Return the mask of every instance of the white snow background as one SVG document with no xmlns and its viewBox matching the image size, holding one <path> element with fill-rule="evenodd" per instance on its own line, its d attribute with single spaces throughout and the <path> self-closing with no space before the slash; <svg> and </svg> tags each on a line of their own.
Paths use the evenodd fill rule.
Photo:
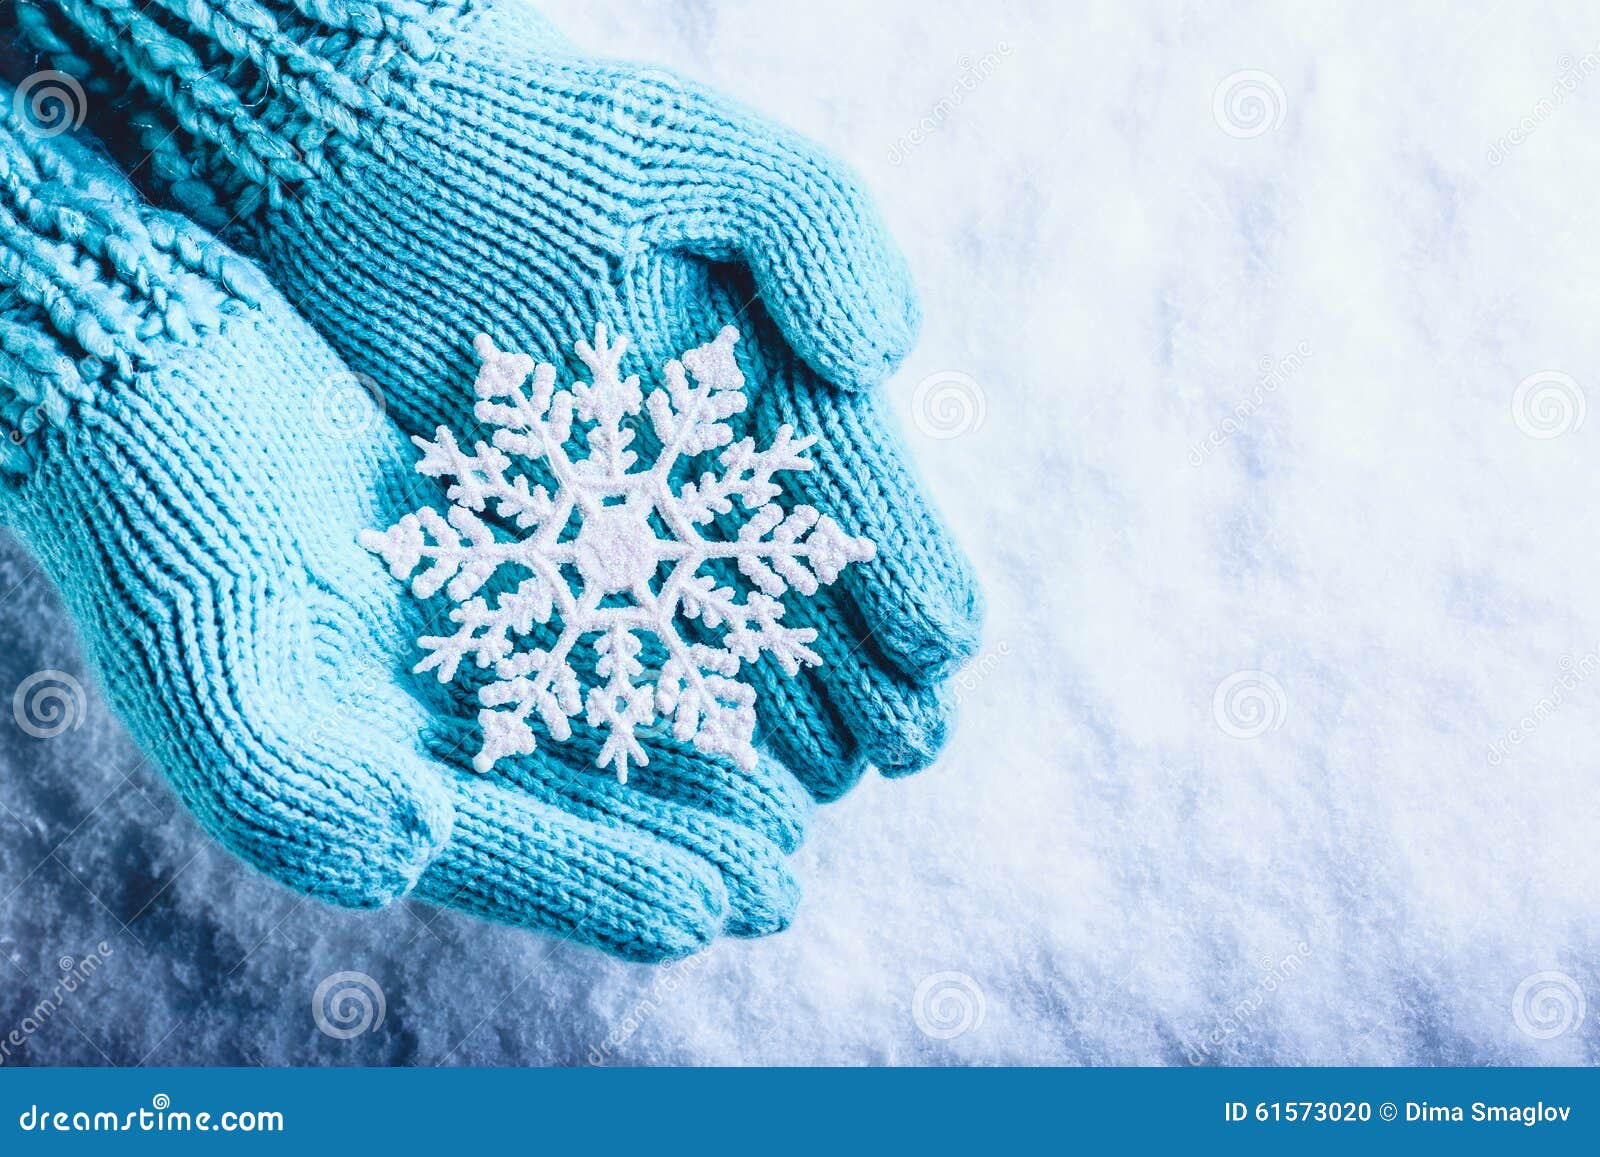
<svg viewBox="0 0 1600 1157">
<path fill-rule="evenodd" d="M 90 691 L 80 726 L 50 740 L 26 736 L 0 711 L 0 1036 L 34 1019 L 3 1063 L 1571 1063 L 1600 1061 L 1599 612 L 1595 512 L 1600 497 L 1600 357 L 1600 14 L 1592 6 L 1011 4 L 554 0 L 543 6 L 577 42 L 682 70 L 813 135 L 860 169 L 913 263 L 927 313 L 922 344 L 887 387 L 928 484 L 982 572 L 991 608 L 984 658 L 963 677 L 964 723 L 939 766 L 902 783 L 874 780 L 819 815 L 797 865 L 807 896 L 794 928 L 764 942 L 729 942 L 679 966 L 657 970 L 413 904 L 363 916 L 298 902 L 206 841 Z M 0 694 L 42 668 L 84 673 L 68 622 L 31 561 L 8 539 L 0 559 Z M 383 1019 L 346 1040 L 319 1030 L 311 1006 L 318 983 L 343 971 L 365 973 L 383 996 Z M 111 950 L 98 970 L 42 1022 L 35 1005 L 102 941 Z"/>
</svg>

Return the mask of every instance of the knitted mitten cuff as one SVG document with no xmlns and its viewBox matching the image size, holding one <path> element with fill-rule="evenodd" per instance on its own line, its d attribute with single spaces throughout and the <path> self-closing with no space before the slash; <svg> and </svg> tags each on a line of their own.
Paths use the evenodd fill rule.
<svg viewBox="0 0 1600 1157">
<path fill-rule="evenodd" d="M 371 907 L 408 891 L 450 833 L 450 799 L 430 769 L 393 737 L 419 725 L 400 697 L 383 697 L 309 734 L 307 713 L 330 701 L 328 657 L 340 647 L 338 602 L 328 594 L 365 512 L 335 497 L 352 489 L 361 452 L 317 445 L 303 420 L 310 393 L 343 372 L 335 358 L 253 269 L 179 219 L 144 209 L 117 175 L 87 150 L 19 120 L 10 91 L 0 88 L 0 390 L 7 433 L 0 445 L 0 514 L 40 558 L 68 604 L 119 714 L 208 830 L 239 855 L 277 879 L 337 903 Z M 285 524 L 320 526 L 319 537 L 290 536 Z"/>
<path fill-rule="evenodd" d="M 8 290 L 0 317 L 0 472 L 15 478 L 29 473 L 42 427 L 64 425 L 76 405 L 104 398 L 114 383 L 128 384 L 177 349 L 196 346 L 220 328 L 224 313 L 255 309 L 268 289 L 265 278 L 182 217 L 143 208 L 123 177 L 71 139 L 56 140 L 25 121 L 10 99 L 0 114 L 0 276 Z"/>
<path fill-rule="evenodd" d="M 14 0 L 25 38 L 63 70 L 82 77 L 125 75 L 157 110 L 144 123 L 139 149 L 176 205 L 207 226 L 230 224 L 256 241 L 256 214 L 318 199 L 317 182 L 363 172 L 398 185 L 450 186 L 455 196 L 515 199 L 533 238 L 564 255 L 575 298 L 594 269 L 624 265 L 663 245 L 750 264 L 763 298 L 795 348 L 829 383 L 849 388 L 876 385 L 899 363 L 914 341 L 920 316 L 904 260 L 851 172 L 801 137 L 662 69 L 581 57 L 523 0 Z M 560 318 L 546 351 L 562 348 L 583 331 Z M 465 202 L 458 217 L 431 226 L 478 232 Z M 328 211 L 361 220 L 375 207 L 350 204 Z M 395 260 L 414 260 L 416 242 L 396 238 Z M 396 190 L 370 190 L 381 201 Z"/>
</svg>

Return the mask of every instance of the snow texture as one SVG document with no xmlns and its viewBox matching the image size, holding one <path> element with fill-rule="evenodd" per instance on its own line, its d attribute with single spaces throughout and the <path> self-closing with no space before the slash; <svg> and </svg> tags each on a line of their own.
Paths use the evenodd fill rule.
<svg viewBox="0 0 1600 1157">
<path fill-rule="evenodd" d="M 913 263 L 927 316 L 921 345 L 887 387 L 928 484 L 984 574 L 991 611 L 984 653 L 962 677 L 963 725 L 938 767 L 900 783 L 875 780 L 820 814 L 796 863 L 807 897 L 792 929 L 762 942 L 727 942 L 673 969 L 644 968 L 413 904 L 366 916 L 301 904 L 205 842 L 85 686 L 73 728 L 37 739 L 0 714 L 0 1028 L 8 1030 L 102 940 L 112 955 L 5 1063 L 1193 1063 L 1594 1063 L 1600 1060 L 1600 677 L 1597 422 L 1581 420 L 1600 380 L 1593 272 L 1600 178 L 1600 14 L 1586 6 L 995 4 L 555 0 L 542 5 L 573 38 L 694 74 L 828 143 L 860 169 Z M 44 668 L 84 674 L 68 623 L 19 547 L 0 554 L 0 693 Z M 386 997 L 381 1025 L 346 1037 L 319 1029 L 311 996 L 338 972 L 364 973 Z"/>
<path fill-rule="evenodd" d="M 448 683 L 465 657 L 496 674 L 479 692 L 483 746 L 473 765 L 486 772 L 502 758 L 533 752 L 538 744 L 527 717 L 535 714 L 557 742 L 571 738 L 570 720 L 586 708 L 586 721 L 607 736 L 595 760 L 625 783 L 629 766 L 649 763 L 637 733 L 670 714 L 675 738 L 754 769 L 755 690 L 736 678 L 742 664 L 768 655 L 790 675 L 823 661 L 810 647 L 816 630 L 783 626 L 783 594 L 811 595 L 853 562 L 871 560 L 875 546 L 806 504 L 784 513 L 774 476 L 813 467 L 806 452 L 817 440 L 782 424 L 769 447 L 758 450 L 750 437 L 735 442 L 726 419 L 745 410 L 745 380 L 732 354 L 739 333 L 732 327 L 662 368 L 666 386 L 643 394 L 636 376 L 620 374 L 627 338 L 609 341 L 602 325 L 573 347 L 592 380 L 557 392 L 555 365 L 496 349 L 488 335 L 479 335 L 475 416 L 495 433 L 466 453 L 447 428 L 414 443 L 425 452 L 416 469 L 427 478 L 448 479 L 446 515 L 426 506 L 384 532 L 364 531 L 360 539 L 424 600 L 443 590 L 454 603 L 455 634 L 421 638 L 426 657 L 414 668 Z M 597 653 L 595 672 L 607 681 L 582 694 L 571 656 L 586 639 Z M 641 469 L 633 425 L 646 417 L 659 452 Z M 715 469 L 685 481 L 678 467 L 719 449 Z M 560 632 L 546 649 L 520 643 L 558 617 Z M 502 568 L 525 574 L 514 588 L 480 594 Z M 718 646 L 684 638 L 685 620 L 695 620 L 718 639 Z M 760 589 L 745 594 L 718 581 L 736 573 Z M 656 642 L 660 661 L 648 670 L 640 653 L 649 638 Z M 537 463 L 556 491 L 527 477 Z M 701 572 L 720 562 L 733 564 L 719 574 Z M 745 516 L 730 520 L 737 499 Z"/>
</svg>

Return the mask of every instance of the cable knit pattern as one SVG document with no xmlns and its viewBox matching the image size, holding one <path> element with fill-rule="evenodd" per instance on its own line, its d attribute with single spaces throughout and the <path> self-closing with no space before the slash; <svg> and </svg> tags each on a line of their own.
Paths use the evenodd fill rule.
<svg viewBox="0 0 1600 1157">
<path fill-rule="evenodd" d="M 351 364 L 375 377 L 405 430 L 471 432 L 472 335 L 486 331 L 499 346 L 556 361 L 599 322 L 636 338 L 629 369 L 649 376 L 675 351 L 705 342 L 727 323 L 756 334 L 737 349 L 753 395 L 744 423 L 759 437 L 786 421 L 825 440 L 815 469 L 790 483 L 793 499 L 815 505 L 878 545 L 878 555 L 792 616 L 819 631 L 823 668 L 794 677 L 758 670 L 764 739 L 820 799 L 841 795 L 870 763 L 894 775 L 932 762 L 949 732 L 953 707 L 939 684 L 978 647 L 982 602 L 969 569 L 906 463 L 899 436 L 870 391 L 908 351 L 919 319 L 905 266 L 852 173 L 799 138 L 660 70 L 581 57 L 520 0 L 363 5 L 307 0 L 15 0 L 30 42 L 106 97 L 94 105 L 126 117 L 120 145 L 147 164 L 161 194 L 201 221 L 224 225 Z"/>
<path fill-rule="evenodd" d="M 243 262 L 204 252 L 196 228 L 176 214 L 152 214 L 146 222 L 132 212 L 126 199 L 132 191 L 107 171 L 107 178 L 71 181 L 68 160 L 76 146 L 69 142 L 57 147 L 16 130 L 15 110 L 6 111 L 0 151 L 0 273 L 15 299 L 35 308 L 13 311 L 24 320 L 0 319 L 1 412 L 10 436 L 0 448 L 0 469 L 11 475 L 26 473 L 29 459 L 24 447 L 43 423 L 64 421 L 71 401 L 95 398 L 106 379 L 126 380 L 148 361 L 152 341 L 189 345 L 219 324 L 219 310 L 228 296 L 253 305 L 266 283 Z M 30 323 L 32 314 L 49 317 L 60 337 L 51 339 Z"/>
<path fill-rule="evenodd" d="M 291 887 L 336 904 L 375 908 L 407 894 L 529 928 L 556 932 L 634 960 L 658 960 L 698 949 L 720 932 L 753 936 L 785 927 L 798 897 L 784 857 L 798 843 L 805 805 L 798 784 L 769 761 L 749 775 L 670 745 L 626 790 L 581 760 L 523 757 L 485 777 L 470 770 L 476 704 L 470 695 L 410 674 L 417 636 L 437 627 L 356 541 L 358 531 L 391 521 L 421 499 L 412 448 L 388 421 L 353 430 L 326 417 L 327 392 L 351 372 L 252 266 L 181 218 L 149 208 L 101 158 L 70 138 L 48 139 L 17 117 L 11 91 L 0 86 L 0 385 L 11 421 L 0 514 L 40 557 L 78 622 L 87 652 L 121 718 L 210 834 L 248 862 Z"/>
</svg>

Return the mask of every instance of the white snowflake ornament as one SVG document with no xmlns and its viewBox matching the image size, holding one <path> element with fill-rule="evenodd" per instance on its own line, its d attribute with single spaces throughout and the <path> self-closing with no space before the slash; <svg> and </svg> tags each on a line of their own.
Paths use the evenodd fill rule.
<svg viewBox="0 0 1600 1157">
<path fill-rule="evenodd" d="M 802 664 L 819 665 L 814 630 L 783 626 L 784 593 L 810 594 L 835 580 L 847 564 L 873 558 L 875 547 L 809 506 L 780 509 L 774 474 L 813 467 L 806 452 L 817 440 L 782 425 L 766 450 L 747 438 L 736 442 L 726 419 L 745 410 L 745 382 L 731 351 L 739 336 L 733 327 L 664 367 L 665 385 L 644 396 L 636 376 L 619 376 L 626 338 L 609 343 L 604 326 L 574 347 L 593 380 L 556 392 L 554 367 L 496 349 L 487 335 L 477 337 L 476 417 L 495 432 L 467 453 L 444 426 L 430 439 L 412 438 L 423 454 L 418 471 L 447 481 L 448 512 L 420 509 L 384 532 L 363 531 L 359 539 L 423 600 L 443 591 L 453 603 L 454 634 L 421 638 L 425 656 L 415 667 L 448 683 L 466 658 L 495 675 L 479 692 L 483 745 L 473 764 L 484 773 L 500 759 L 536 750 L 530 716 L 537 715 L 557 741 L 566 740 L 579 713 L 606 737 L 595 762 L 626 782 L 629 767 L 649 763 L 638 732 L 668 718 L 675 736 L 707 754 L 728 756 L 747 769 L 754 766 L 755 691 L 738 677 L 741 665 L 767 654 L 793 676 Z M 678 461 L 718 449 L 721 469 L 674 487 L 672 473 Z M 653 463 L 641 468 L 631 446 L 638 425 L 648 425 L 662 447 Z M 592 646 L 599 683 L 584 691 L 570 657 L 582 645 Z M 741 594 L 704 568 L 726 559 L 756 588 Z M 555 483 L 555 493 L 513 469 L 515 458 L 542 463 Z M 640 660 L 645 636 L 657 638 L 667 657 L 654 673 Z M 540 648 L 531 641 L 536 625 L 559 624 L 555 643 Z M 697 620 L 717 645 L 684 638 L 682 620 Z M 503 566 L 521 581 L 480 593 Z M 723 538 L 701 533 L 732 512 L 737 498 L 743 521 L 722 519 Z M 585 436 L 576 446 L 574 421 Z"/>
</svg>

